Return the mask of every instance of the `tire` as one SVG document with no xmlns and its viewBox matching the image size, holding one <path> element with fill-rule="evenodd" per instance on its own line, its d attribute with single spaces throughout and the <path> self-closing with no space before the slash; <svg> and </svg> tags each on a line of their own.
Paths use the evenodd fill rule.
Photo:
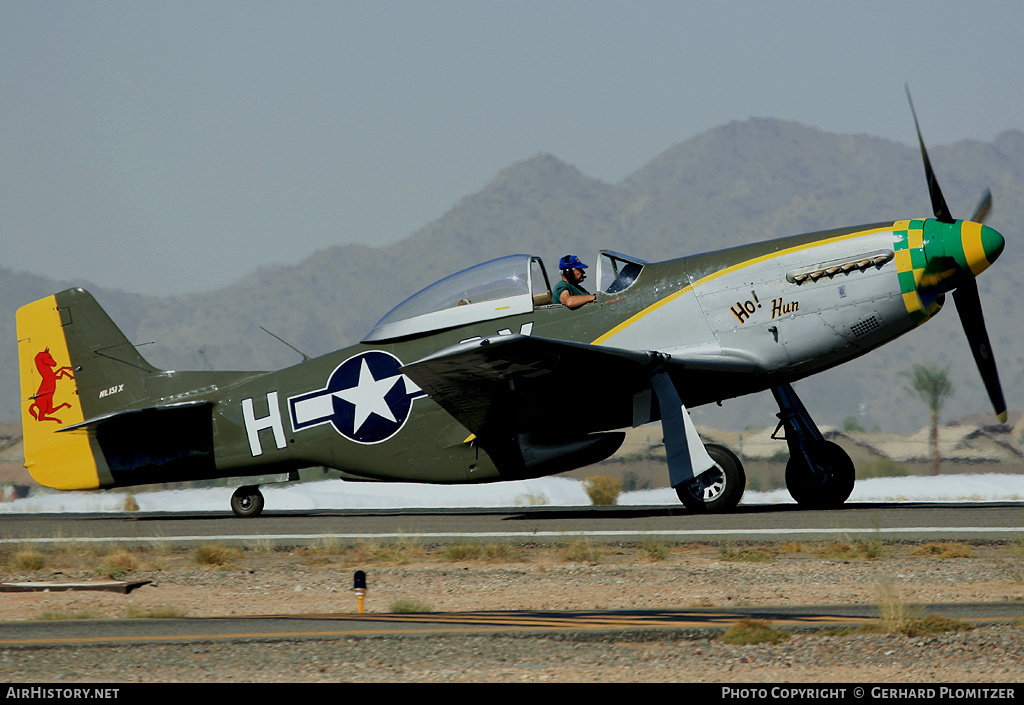
<svg viewBox="0 0 1024 705">
<path fill-rule="evenodd" d="M 745 489 L 746 480 L 742 465 L 737 456 L 725 447 L 714 444 L 704 446 L 716 466 L 694 478 L 675 487 L 678 498 L 686 508 L 695 513 L 718 513 L 730 511 L 739 503 Z"/>
<path fill-rule="evenodd" d="M 264 507 L 264 498 L 257 486 L 244 486 L 235 490 L 232 496 L 230 504 L 233 512 L 237 517 L 246 518 L 258 516 L 262 511 Z"/>
<path fill-rule="evenodd" d="M 813 464 L 813 468 L 808 466 L 803 458 L 791 457 L 787 465 L 785 476 L 787 488 L 794 499 L 801 507 L 820 509 L 836 508 L 842 506 L 852 492 L 855 482 L 855 468 L 848 454 L 838 445 L 830 441 L 817 441 L 808 444 L 807 450 Z"/>
</svg>

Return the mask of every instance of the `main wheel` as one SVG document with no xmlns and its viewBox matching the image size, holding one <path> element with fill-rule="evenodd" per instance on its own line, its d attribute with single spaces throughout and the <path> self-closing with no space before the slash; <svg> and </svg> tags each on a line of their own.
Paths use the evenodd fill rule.
<svg viewBox="0 0 1024 705">
<path fill-rule="evenodd" d="M 725 512 L 734 508 L 739 502 L 745 489 L 746 480 L 742 465 L 737 456 L 724 446 L 709 444 L 705 447 L 715 466 L 694 478 L 675 487 L 679 500 L 692 512 L 706 513 Z"/>
<path fill-rule="evenodd" d="M 838 445 L 830 441 L 815 441 L 807 445 L 807 453 L 813 463 L 810 467 L 804 458 L 795 456 L 791 457 L 787 465 L 785 476 L 787 488 L 794 499 L 803 507 L 823 509 L 839 507 L 849 498 L 855 483 L 855 468 L 848 454 Z"/>
<path fill-rule="evenodd" d="M 238 517 L 245 518 L 258 516 L 262 511 L 264 507 L 264 498 L 257 486 L 244 486 L 236 489 L 232 496 L 230 504 L 233 512 Z"/>
</svg>

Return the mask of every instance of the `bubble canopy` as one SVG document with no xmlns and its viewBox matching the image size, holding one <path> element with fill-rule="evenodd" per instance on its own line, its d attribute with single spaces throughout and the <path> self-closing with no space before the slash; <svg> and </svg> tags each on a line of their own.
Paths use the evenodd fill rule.
<svg viewBox="0 0 1024 705">
<path fill-rule="evenodd" d="M 395 307 L 380 320 L 363 341 L 368 343 L 396 339 L 488 320 L 531 312 L 535 306 L 549 304 L 551 300 L 550 288 L 541 258 L 520 253 L 491 260 L 448 276 L 416 293 Z"/>
</svg>

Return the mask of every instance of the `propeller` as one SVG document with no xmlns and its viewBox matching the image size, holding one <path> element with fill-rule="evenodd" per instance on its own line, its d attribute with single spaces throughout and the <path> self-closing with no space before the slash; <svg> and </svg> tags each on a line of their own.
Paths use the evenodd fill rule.
<svg viewBox="0 0 1024 705">
<path fill-rule="evenodd" d="M 953 293 L 953 299 L 971 348 L 976 363 L 999 420 L 1003 422 L 1007 420 L 1006 406 L 998 376 L 996 365 L 991 349 L 985 324 L 976 280 L 972 278 L 959 286 Z"/>
<path fill-rule="evenodd" d="M 967 266 L 958 266 L 955 275 L 948 278 L 954 287 L 953 298 L 957 311 L 987 392 L 1000 421 L 1005 422 L 1007 418 L 1006 406 L 998 376 L 996 365 L 991 349 L 983 314 L 975 275 L 984 269 L 1001 252 L 1003 244 L 1002 239 L 994 230 L 979 225 L 971 227 L 970 232 L 975 234 L 982 255 L 967 256 Z M 919 141 L 933 212 L 939 222 L 952 225 L 956 223 L 944 198 L 928 156 L 910 93 L 909 85 L 905 85 L 906 91 Z M 990 212 L 992 204 L 991 190 L 986 189 L 975 210 L 970 223 L 981 224 Z M 956 239 L 963 241 L 968 237 L 966 223 L 956 231 Z M 953 233 L 949 231 L 943 238 L 948 240 Z M 953 257 L 942 257 L 942 261 L 953 260 Z M 936 261 L 937 269 L 945 266 Z M 947 278 L 941 275 L 940 280 Z"/>
<path fill-rule="evenodd" d="M 920 129 L 919 124 L 910 93 L 909 84 L 904 84 L 919 141 L 930 196 L 935 217 L 940 221 L 946 223 L 953 223 L 954 220 L 943 196 L 929 158 Z"/>
</svg>

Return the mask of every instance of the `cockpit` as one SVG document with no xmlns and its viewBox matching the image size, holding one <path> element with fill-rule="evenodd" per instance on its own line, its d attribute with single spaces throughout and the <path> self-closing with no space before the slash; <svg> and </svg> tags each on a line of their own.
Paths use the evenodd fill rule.
<svg viewBox="0 0 1024 705">
<path fill-rule="evenodd" d="M 498 258 L 453 274 L 425 288 L 396 306 L 379 321 L 363 342 L 380 342 L 515 315 L 529 313 L 538 307 L 559 305 L 552 302 L 552 290 L 542 259 L 536 256 L 520 254 Z M 596 276 L 601 291 L 607 294 L 616 294 L 627 290 L 639 277 L 645 262 L 609 251 L 600 251 Z"/>
<path fill-rule="evenodd" d="M 645 263 L 641 260 L 603 249 L 599 254 L 596 276 L 599 283 L 599 290 L 607 294 L 614 294 L 622 292 L 631 287 L 639 277 Z"/>
</svg>

